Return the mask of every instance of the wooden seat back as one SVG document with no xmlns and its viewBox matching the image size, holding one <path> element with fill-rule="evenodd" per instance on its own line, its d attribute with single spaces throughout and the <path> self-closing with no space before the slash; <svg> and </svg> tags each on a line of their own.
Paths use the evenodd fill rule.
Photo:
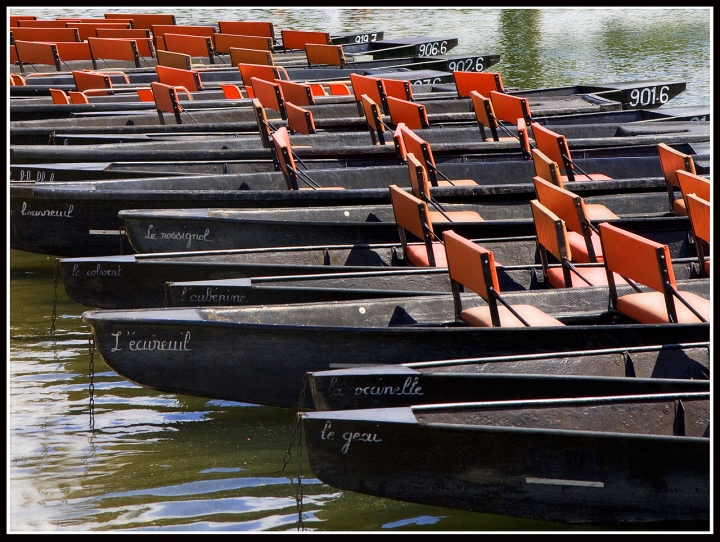
<svg viewBox="0 0 720 542">
<path fill-rule="evenodd" d="M 332 43 L 329 32 L 315 31 L 289 30 L 281 30 L 282 47 L 284 51 L 293 50 L 305 50 L 305 45 L 309 43 L 312 44 L 331 45 Z"/>
<path fill-rule="evenodd" d="M 291 102 L 297 106 L 307 106 L 316 104 L 315 98 L 312 91 L 311 85 L 306 83 L 301 83 L 290 81 L 279 80 L 274 80 L 279 86 L 282 92 L 282 96 L 286 102 Z"/>
<path fill-rule="evenodd" d="M 217 53 L 224 54 L 229 54 L 231 48 L 247 49 L 271 52 L 273 51 L 273 43 L 271 38 L 256 36 L 251 36 L 219 33 L 215 35 L 215 48 Z M 233 63 L 235 66 L 237 63 Z"/>
<path fill-rule="evenodd" d="M 524 119 L 526 124 L 530 124 L 534 121 L 531 116 L 529 103 L 527 99 L 509 94 L 504 92 L 499 92 L 492 90 L 489 97 L 492 102 L 495 114 L 498 121 L 507 122 L 517 126 L 518 119 Z"/>
<path fill-rule="evenodd" d="M 10 85 L 13 86 L 26 86 L 26 80 L 22 75 L 18 74 L 10 73 Z"/>
<path fill-rule="evenodd" d="M 58 72 L 62 69 L 57 47 L 54 43 L 47 43 L 28 41 L 15 41 L 15 48 L 17 56 L 19 69 L 23 74 L 25 71 L 24 64 L 37 64 L 54 66 Z"/>
<path fill-rule="evenodd" d="M 61 61 L 86 60 L 91 61 L 90 47 L 87 41 L 75 41 L 63 42 L 57 41 L 55 44 Z"/>
<path fill-rule="evenodd" d="M 67 20 L 63 19 L 18 19 L 17 22 L 18 27 L 25 28 L 66 28 L 66 24 Z"/>
<path fill-rule="evenodd" d="M 10 26 L 11 28 L 15 27 L 19 27 L 18 22 L 22 20 L 37 20 L 37 16 L 31 15 L 10 15 L 9 20 Z"/>
<path fill-rule="evenodd" d="M 145 29 L 152 30 L 153 25 L 176 25 L 176 19 L 174 14 L 168 13 L 106 13 L 104 15 L 106 19 L 128 19 L 132 21 L 133 28 L 138 29 Z"/>
<path fill-rule="evenodd" d="M 316 133 L 316 130 L 313 116 L 311 111 L 286 101 L 285 106 L 287 117 L 287 125 L 290 130 L 295 133 L 301 133 L 306 135 Z"/>
<path fill-rule="evenodd" d="M 202 36 L 178 34 L 167 32 L 163 35 L 164 41 L 164 49 L 171 52 L 176 52 L 186 54 L 192 57 L 208 58 L 209 64 L 215 64 L 215 52 L 211 38 L 207 36 Z"/>
<path fill-rule="evenodd" d="M 412 130 L 430 128 L 429 120 L 427 114 L 425 105 L 414 102 L 396 98 L 388 95 L 386 99 L 392 124 L 397 125 L 400 123 L 405 123 L 406 127 Z"/>
<path fill-rule="evenodd" d="M 386 95 L 387 96 L 409 101 L 414 101 L 414 98 L 412 89 L 412 85 L 409 81 L 397 79 L 381 78 Z"/>
<path fill-rule="evenodd" d="M 365 117 L 370 133 L 373 145 L 385 145 L 385 140 L 384 134 L 385 132 L 385 125 L 382 119 L 379 106 L 366 94 L 361 96 L 361 101 Z"/>
<path fill-rule="evenodd" d="M 285 178 L 289 190 L 299 190 L 298 178 L 299 178 L 293 155 L 288 132 L 286 127 L 281 127 L 271 134 L 271 138 L 279 169 L 281 170 Z"/>
<path fill-rule="evenodd" d="M 69 28 L 77 28 L 78 34 L 80 40 L 86 40 L 90 37 L 97 37 L 96 32 L 98 28 L 119 29 L 132 29 L 130 22 L 110 22 L 106 21 L 104 22 L 69 22 L 65 24 Z"/>
<path fill-rule="evenodd" d="M 421 138 L 411 130 L 401 123 L 398 126 L 402 140 L 406 159 L 411 152 L 419 162 L 420 161 L 427 170 L 431 185 L 435 186 L 439 185 L 436 173 L 435 163 L 429 143 Z"/>
<path fill-rule="evenodd" d="M 252 97 L 251 102 L 263 147 L 267 148 L 274 149 L 274 144 L 272 138 L 273 128 L 269 121 L 265 110 L 258 98 Z M 275 165 L 279 167 L 279 162 L 277 157 L 274 157 Z"/>
<path fill-rule="evenodd" d="M 475 115 L 477 121 L 480 129 L 482 142 L 487 140 L 486 128 L 489 130 L 493 141 L 500 141 L 499 130 L 498 132 L 499 125 L 493 107 L 492 101 L 474 89 L 469 94 Z M 502 139 L 508 139 L 506 137 Z"/>
<path fill-rule="evenodd" d="M 227 34 L 231 34 L 247 36 L 268 38 L 274 42 L 275 40 L 275 31 L 273 23 L 269 21 L 218 21 L 220 33 Z"/>
<path fill-rule="evenodd" d="M 675 188 L 679 189 L 680 185 L 677 175 L 677 170 L 682 170 L 693 174 L 697 173 L 692 156 L 681 152 L 664 143 L 658 143 L 658 153 L 667 188 L 669 205 L 670 210 L 684 215 L 684 207 L 682 198 L 678 198 L 675 193 Z"/>
<path fill-rule="evenodd" d="M 221 83 L 221 87 L 223 94 L 226 99 L 243 99 L 246 97 L 242 93 L 241 89 L 235 84 L 225 83 Z"/>
<path fill-rule="evenodd" d="M 452 230 L 446 230 L 443 235 L 447 257 L 448 270 L 451 280 L 476 293 L 489 303 L 496 301 L 489 291 L 493 290 L 499 294 L 500 289 L 493 252 L 463 237 Z"/>
<path fill-rule="evenodd" d="M 384 114 L 389 114 L 387 107 L 386 96 L 387 96 L 382 79 L 355 73 L 351 73 L 349 76 L 351 83 L 353 94 L 357 103 L 360 104 L 362 95 L 365 94 L 377 104 L 379 104 Z"/>
<path fill-rule="evenodd" d="M 308 66 L 331 66 L 344 67 L 348 65 L 347 61 L 344 54 L 342 46 L 338 45 L 334 45 L 313 43 L 306 43 L 304 47 L 305 49 Z"/>
<path fill-rule="evenodd" d="M 702 276 L 710 276 L 710 261 L 705 259 L 706 253 L 705 244 L 709 249 L 710 241 L 710 235 L 711 217 L 710 202 L 694 193 L 688 193 L 686 196 L 686 202 L 688 214 L 691 224 L 698 261 L 699 271 Z"/>
<path fill-rule="evenodd" d="M 274 60 L 272 52 L 260 49 L 249 49 L 233 47 L 230 47 L 230 63 L 234 66 L 241 64 L 274 66 Z"/>
<path fill-rule="evenodd" d="M 264 107 L 277 111 L 280 115 L 282 119 L 287 119 L 287 114 L 285 106 L 285 102 L 282 90 L 278 84 L 272 81 L 268 81 L 254 77 L 251 80 L 251 85 L 255 98 L 259 100 Z"/>
<path fill-rule="evenodd" d="M 51 28 L 40 28 L 26 27 L 10 28 L 11 39 L 15 41 L 44 42 L 77 42 L 81 41 L 77 28 L 67 28 L 64 23 L 61 27 Z"/>
<path fill-rule="evenodd" d="M 271 82 L 273 82 L 277 79 L 289 80 L 288 74 L 282 66 L 239 63 L 238 66 L 244 86 L 247 88 L 252 86 L 252 79 L 256 78 Z"/>
<path fill-rule="evenodd" d="M 156 66 L 163 66 L 177 69 L 188 70 L 192 70 L 192 58 L 189 54 L 167 51 L 159 48 L 156 52 Z"/>
<path fill-rule="evenodd" d="M 435 267 L 437 263 L 433 240 L 433 227 L 429 217 L 427 204 L 394 184 L 389 186 L 394 215 L 400 237 L 405 259 L 416 266 L 424 266 Z M 421 253 L 412 249 L 417 248 L 418 244 L 411 244 L 408 239 L 407 232 L 424 243 L 424 249 Z"/>
<path fill-rule="evenodd" d="M 165 124 L 163 113 L 171 113 L 175 116 L 176 124 L 184 124 L 181 115 L 183 109 L 178 98 L 176 89 L 174 86 L 152 81 L 151 88 L 161 124 Z"/>
<path fill-rule="evenodd" d="M 64 90 L 51 88 L 49 90 L 52 100 L 54 104 L 70 104 L 71 102 L 69 97 Z"/>
<path fill-rule="evenodd" d="M 537 176 L 557 186 L 562 188 L 564 184 L 560 168 L 557 163 L 549 158 L 537 148 L 533 148 L 531 151 L 535 172 Z"/>
<path fill-rule="evenodd" d="M 135 39 L 138 52 L 142 57 L 155 58 L 155 50 L 149 30 L 145 29 L 117 29 L 97 28 L 96 32 L 97 38 L 116 39 L 114 38 L 127 39 Z"/>
<path fill-rule="evenodd" d="M 82 92 L 95 89 L 112 89 L 112 82 L 109 75 L 105 73 L 82 70 L 73 70 L 72 75 L 77 91 Z M 107 94 L 112 94 L 112 92 L 108 92 Z"/>
<path fill-rule="evenodd" d="M 687 215 L 687 204 L 686 195 L 693 193 L 702 200 L 710 201 L 711 195 L 711 184 L 709 180 L 699 175 L 682 170 L 677 170 L 676 175 L 683 198 L 685 213 Z"/>
<path fill-rule="evenodd" d="M 195 70 L 180 69 L 167 66 L 157 65 L 156 70 L 158 81 L 163 84 L 175 87 L 182 87 L 190 92 L 203 91 L 203 86 L 199 72 Z"/>
<path fill-rule="evenodd" d="M 136 40 L 132 39 L 106 38 L 99 38 L 90 36 L 87 39 L 90 49 L 94 69 L 98 69 L 97 60 L 120 60 L 133 62 L 136 68 L 140 68 L 140 57 Z"/>
<path fill-rule="evenodd" d="M 572 255 L 571 248 L 568 242 L 567 228 L 563 220 L 536 199 L 532 199 L 530 203 L 537 237 L 538 246 L 552 255 L 559 262 L 572 261 Z M 541 257 L 543 261 L 543 267 L 547 270 L 548 261 Z"/>
<path fill-rule="evenodd" d="M 539 202 L 561 218 L 565 223 L 568 229 L 577 232 L 581 232 L 585 229 L 582 220 L 587 220 L 584 203 L 581 197 L 563 188 L 561 188 L 537 176 L 533 178 L 536 195 Z"/>
<path fill-rule="evenodd" d="M 492 72 L 476 72 L 454 71 L 453 75 L 457 91 L 459 97 L 469 97 L 471 91 L 475 90 L 484 96 L 489 97 L 491 91 L 504 92 L 504 88 L 500 74 Z"/>
<path fill-rule="evenodd" d="M 214 47 L 214 37 L 217 31 L 216 26 L 206 25 L 187 25 L 165 24 L 153 24 L 151 30 L 154 38 L 157 39 L 162 37 L 167 33 L 186 35 L 201 36 L 211 38 Z"/>
</svg>

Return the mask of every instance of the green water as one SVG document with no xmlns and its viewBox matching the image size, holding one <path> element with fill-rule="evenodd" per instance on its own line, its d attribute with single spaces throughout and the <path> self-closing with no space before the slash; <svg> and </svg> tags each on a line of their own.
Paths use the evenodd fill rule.
<svg viewBox="0 0 720 542">
<path fill-rule="evenodd" d="M 166 394 L 141 388 L 119 377 L 90 351 L 89 330 L 79 317 L 87 308 L 68 300 L 61 283 L 54 287 L 54 257 L 9 251 L 7 459 L 8 471 L 7 525 L 10 532 L 172 531 L 237 532 L 298 531 L 301 511 L 303 530 L 359 532 L 438 531 L 516 532 L 649 530 L 648 526 L 577 526 L 504 517 L 403 503 L 336 490 L 314 479 L 300 448 L 285 456 L 293 436 L 294 411 Z M 704 105 L 710 101 L 710 11 L 699 9 L 624 10 L 316 9 L 291 10 L 185 8 L 176 10 L 178 24 L 207 24 L 222 20 L 273 20 L 277 31 L 283 28 L 322 30 L 332 32 L 384 30 L 387 38 L 420 35 L 460 37 L 457 53 L 498 53 L 502 57 L 497 67 L 506 85 L 526 88 L 645 79 L 687 80 L 689 89 L 672 101 L 673 105 Z M 94 18 L 106 12 L 144 11 L 138 8 L 110 8 L 26 9 L 11 6 L 9 14 L 38 14 L 42 18 L 81 15 Z M 298 471 L 302 471 L 302 499 L 298 499 Z M 652 526 L 653 530 L 676 530 L 688 527 Z M 151 12 L 168 12 L 167 8 L 147 9 Z"/>
</svg>

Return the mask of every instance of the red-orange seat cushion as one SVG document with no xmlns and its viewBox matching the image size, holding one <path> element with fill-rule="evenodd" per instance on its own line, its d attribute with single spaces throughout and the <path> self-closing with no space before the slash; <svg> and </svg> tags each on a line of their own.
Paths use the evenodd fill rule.
<svg viewBox="0 0 720 542">
<path fill-rule="evenodd" d="M 432 223 L 443 222 L 448 222 L 448 219 L 444 216 L 446 215 L 450 217 L 451 221 L 456 222 L 480 222 L 485 220 L 476 211 L 453 211 L 445 212 L 445 215 L 439 211 L 429 211 L 429 217 Z"/>
<path fill-rule="evenodd" d="M 662 292 L 643 292 L 641 293 L 634 293 L 618 297 L 617 302 L 618 311 L 642 323 L 669 323 L 664 296 Z M 687 301 L 709 322 L 710 318 L 710 300 L 704 298 L 693 293 L 680 291 L 680 295 Z M 697 323 L 701 321 L 676 298 L 675 305 L 679 323 Z"/>
<path fill-rule="evenodd" d="M 573 272 L 570 273 L 572 285 L 574 287 L 607 286 L 607 275 L 604 267 L 576 267 L 579 273 L 588 280 L 591 284 L 585 282 Z M 566 288 L 562 268 L 558 266 L 549 268 L 546 276 L 546 280 L 553 288 Z M 614 272 L 614 278 L 617 285 L 625 285 L 628 283 L 619 275 Z"/>
<path fill-rule="evenodd" d="M 417 267 L 428 267 L 430 266 L 425 243 L 409 243 L 406 250 L 406 257 L 410 263 Z M 444 247 L 439 241 L 432 244 L 436 267 L 447 267 L 447 258 Z"/>
<path fill-rule="evenodd" d="M 513 305 L 513 308 L 532 326 L 564 326 L 563 323 L 534 306 L 530 305 Z M 478 327 L 492 327 L 490 312 L 489 306 L 479 306 L 463 310 L 459 317 L 465 322 L 471 326 Z M 504 306 L 498 306 L 501 327 L 525 327 L 525 325 L 519 320 Z"/>
</svg>

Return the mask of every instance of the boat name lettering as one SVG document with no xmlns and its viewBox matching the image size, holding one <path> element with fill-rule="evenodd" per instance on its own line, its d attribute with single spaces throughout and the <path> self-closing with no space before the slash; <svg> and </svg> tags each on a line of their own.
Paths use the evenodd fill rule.
<svg viewBox="0 0 720 542">
<path fill-rule="evenodd" d="M 362 43 L 373 42 L 377 41 L 377 33 L 372 33 L 368 34 L 364 34 L 355 36 L 355 40 L 354 38 L 355 43 Z"/>
<path fill-rule="evenodd" d="M 343 433 L 342 437 L 345 442 L 341 449 L 342 454 L 346 454 L 349 448 L 350 444 L 354 441 L 373 443 L 377 443 L 382 442 L 382 439 L 378 438 L 377 434 L 373 433 L 366 433 L 354 432 L 351 431 Z"/>
<path fill-rule="evenodd" d="M 244 303 L 246 300 L 246 296 L 235 294 L 215 294 L 213 287 L 207 287 L 206 292 L 201 294 L 188 293 L 189 288 L 183 287 L 181 295 L 181 301 L 197 303 L 206 303 L 211 302 L 220 305 L 232 303 Z"/>
<path fill-rule="evenodd" d="M 129 351 L 190 351 L 193 349 L 188 347 L 191 337 L 191 333 L 187 330 L 180 339 L 176 339 L 162 340 L 153 338 L 147 339 L 139 339 L 127 340 L 127 346 Z M 110 351 L 114 352 L 122 350 L 121 339 L 123 332 L 111 333 L 115 338 L 115 345 Z M 131 332 L 124 332 L 129 336 Z"/>
<path fill-rule="evenodd" d="M 669 99 L 667 92 L 669 88 L 666 84 L 665 86 L 639 89 L 633 89 L 630 93 L 631 100 L 628 104 L 632 107 L 645 107 L 656 104 L 659 102 L 661 105 L 666 103 Z"/>
<path fill-rule="evenodd" d="M 190 248 L 193 240 L 196 241 L 208 241 L 208 237 L 210 232 L 209 228 L 206 228 L 203 234 L 177 231 L 169 232 L 159 232 L 160 240 L 187 240 L 186 248 Z M 154 226 L 149 224 L 145 239 L 155 239 L 157 238 L 156 234 L 151 231 Z"/>
<path fill-rule="evenodd" d="M 479 57 L 475 58 L 459 59 L 448 62 L 448 71 L 454 72 L 455 71 L 471 71 L 480 72 L 484 71 L 484 57 Z"/>
<path fill-rule="evenodd" d="M 441 42 L 433 42 L 419 45 L 419 54 L 422 58 L 422 56 L 433 56 L 442 55 L 447 52 L 447 41 L 443 41 Z"/>
<path fill-rule="evenodd" d="M 43 209 L 45 210 L 27 210 L 27 203 L 23 201 L 21 212 L 21 216 L 50 217 L 58 217 L 73 218 L 72 214 L 74 210 L 74 204 L 69 204 L 67 210 L 62 211 L 60 210 Z"/>
<path fill-rule="evenodd" d="M 31 170 L 21 170 L 19 171 L 20 175 L 19 181 L 31 181 L 33 180 L 37 182 L 51 182 L 54 180 L 54 172 L 50 172 L 50 177 L 46 180 L 46 171 L 42 170 L 36 170 L 35 179 L 32 179 L 32 174 Z"/>
<path fill-rule="evenodd" d="M 102 277 L 121 277 L 121 264 L 117 264 L 117 269 L 111 269 L 103 268 L 99 262 L 94 269 L 90 269 L 86 271 L 86 276 L 91 277 L 101 276 Z M 76 277 L 81 276 L 81 270 L 79 264 L 73 264 L 72 275 Z"/>
<path fill-rule="evenodd" d="M 354 395 L 358 396 L 362 395 L 366 396 L 383 395 L 425 395 L 421 387 L 417 385 L 420 378 L 416 376 L 414 377 L 407 377 L 402 386 L 394 386 L 390 385 L 386 386 L 363 386 L 354 387 Z"/>
</svg>

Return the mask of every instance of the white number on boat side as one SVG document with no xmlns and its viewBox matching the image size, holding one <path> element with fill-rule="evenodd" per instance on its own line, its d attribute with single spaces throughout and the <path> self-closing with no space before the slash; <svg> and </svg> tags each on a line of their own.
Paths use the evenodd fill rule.
<svg viewBox="0 0 720 542">
<path fill-rule="evenodd" d="M 628 104 L 632 107 L 645 107 L 650 105 L 654 105 L 658 103 L 662 104 L 666 103 L 669 99 L 667 92 L 670 88 L 667 86 L 660 87 L 656 87 L 639 89 L 633 89 L 630 94 L 631 100 Z"/>
<path fill-rule="evenodd" d="M 435 42 L 424 44 L 419 45 L 419 56 L 435 56 L 439 54 L 445 54 L 447 51 L 447 41 L 440 42 Z"/>
<path fill-rule="evenodd" d="M 484 57 L 476 57 L 478 58 L 457 59 L 459 60 L 450 61 L 448 64 L 448 71 L 454 72 L 455 71 L 469 71 L 482 72 L 484 69 Z"/>
<path fill-rule="evenodd" d="M 366 34 L 355 36 L 355 42 L 358 43 L 362 43 L 373 42 L 377 41 L 377 33 L 372 33 L 370 34 Z"/>
<path fill-rule="evenodd" d="M 412 81 L 413 86 L 414 85 L 438 84 L 442 83 L 442 77 L 437 77 L 435 78 L 420 79 Z"/>
</svg>

